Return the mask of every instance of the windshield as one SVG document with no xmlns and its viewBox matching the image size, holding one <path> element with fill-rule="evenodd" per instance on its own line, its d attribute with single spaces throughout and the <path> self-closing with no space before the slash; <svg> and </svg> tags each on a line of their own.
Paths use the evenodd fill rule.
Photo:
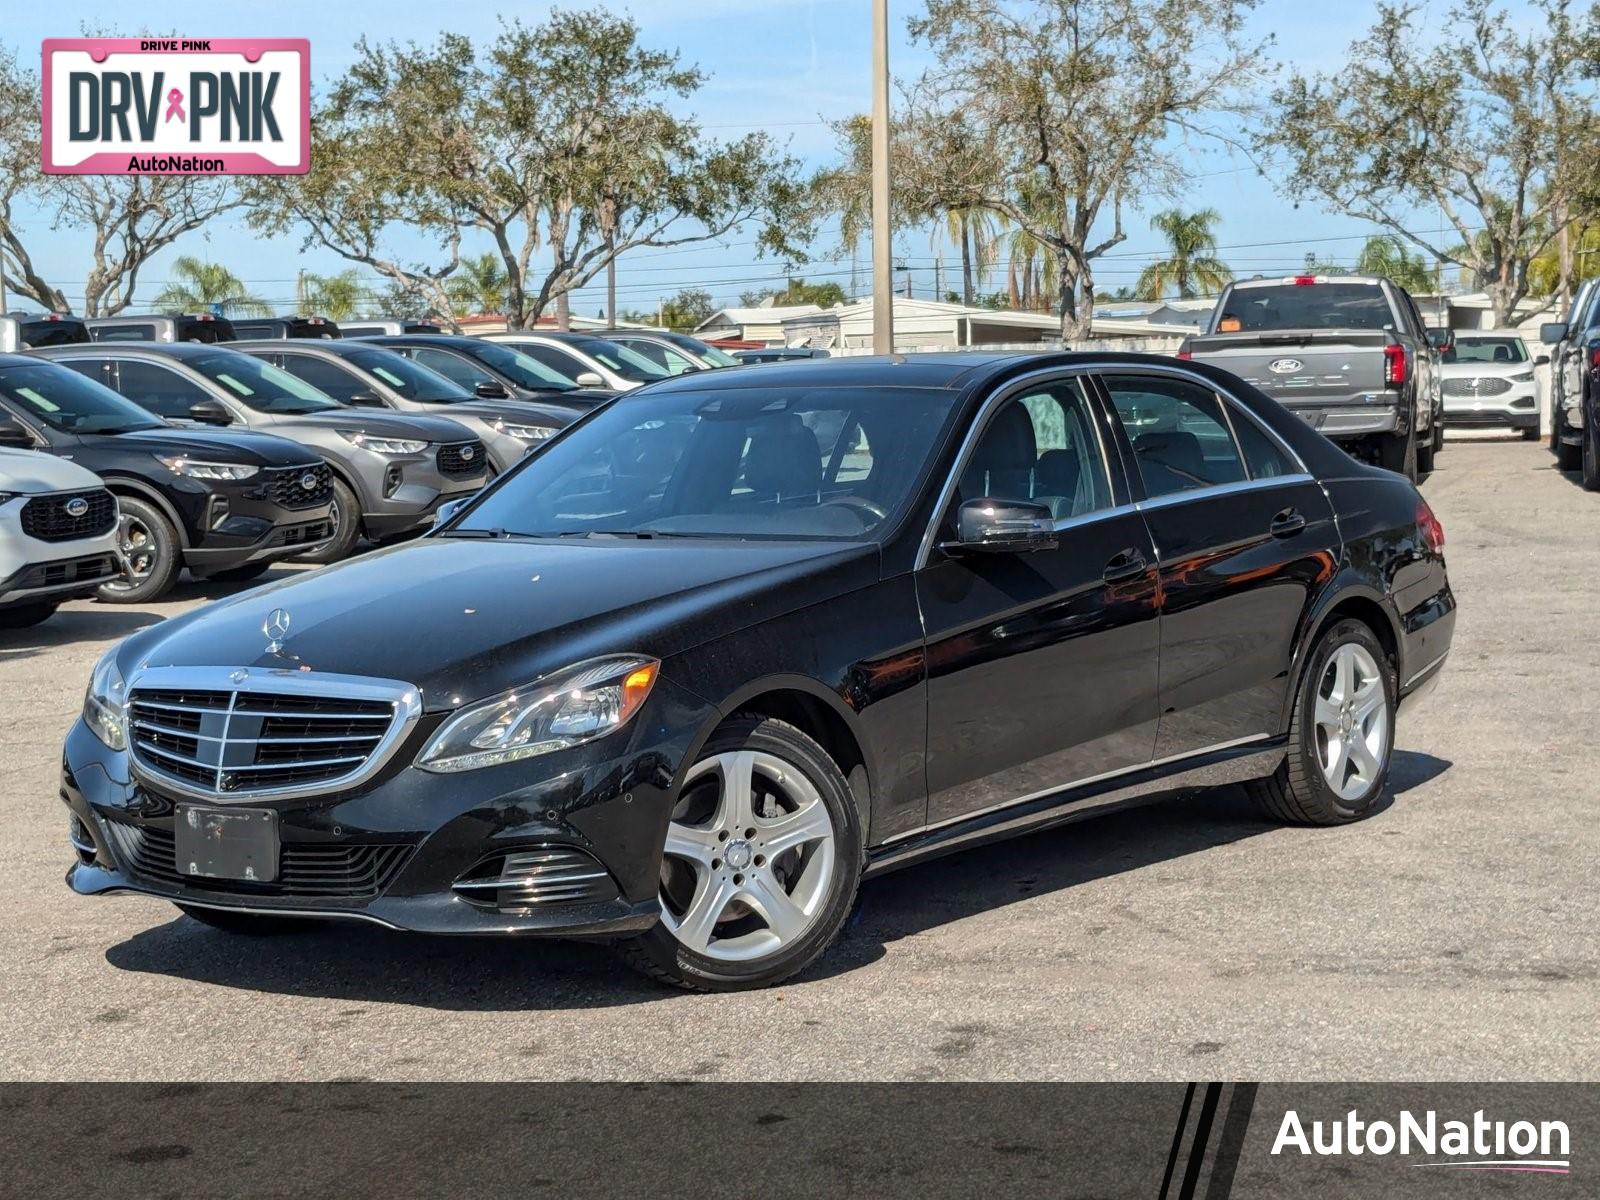
<svg viewBox="0 0 1600 1200">
<path fill-rule="evenodd" d="M 888 528 L 908 508 L 952 411 L 952 393 L 929 389 L 755 388 L 737 391 L 680 391 L 617 400 L 561 437 L 465 515 L 457 531 L 497 531 L 528 536 L 693 536 L 777 539 L 859 539 Z"/>
<path fill-rule="evenodd" d="M 1229 298 L 1216 327 L 1216 333 L 1320 329 L 1384 330 L 1395 325 L 1384 292 L 1375 284 L 1351 283 L 1302 285 L 1256 286 L 1236 289 Z"/>
<path fill-rule="evenodd" d="M 474 396 L 447 378 L 412 360 L 394 352 L 380 349 L 365 349 L 340 356 L 350 365 L 367 374 L 376 378 L 401 397 L 415 401 L 433 403 L 455 403 L 473 400 Z"/>
<path fill-rule="evenodd" d="M 697 339 L 684 335 L 667 333 L 662 336 L 673 344 L 686 350 L 716 367 L 739 366 L 739 361 L 720 349 Z"/>
<path fill-rule="evenodd" d="M 671 373 L 637 353 L 623 346 L 596 338 L 566 340 L 562 343 L 598 362 L 614 373 L 631 382 L 645 383 L 671 377 Z"/>
<path fill-rule="evenodd" d="M 259 359 L 234 351 L 220 350 L 212 353 L 186 357 L 183 361 L 190 367 L 218 385 L 252 410 L 279 414 L 302 414 L 340 409 L 344 406 L 294 376 Z"/>
<path fill-rule="evenodd" d="M 1443 356 L 1446 363 L 1462 362 L 1487 363 L 1522 363 L 1528 361 L 1528 354 L 1524 343 L 1518 337 L 1463 337 L 1457 336 L 1453 346 Z"/>
<path fill-rule="evenodd" d="M 473 355 L 503 376 L 524 387 L 537 390 L 567 391 L 576 389 L 576 383 L 536 360 L 506 345 L 488 342 L 472 350 Z"/>
<path fill-rule="evenodd" d="M 113 434 L 164 427 L 166 423 L 152 418 L 151 414 L 102 385 L 62 366 L 41 363 L 0 368 L 0 394 L 13 404 L 55 429 L 76 434 Z"/>
</svg>

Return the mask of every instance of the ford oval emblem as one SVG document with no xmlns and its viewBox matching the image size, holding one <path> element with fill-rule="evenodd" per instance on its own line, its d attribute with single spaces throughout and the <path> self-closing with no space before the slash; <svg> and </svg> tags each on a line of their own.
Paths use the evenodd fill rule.
<svg viewBox="0 0 1600 1200">
<path fill-rule="evenodd" d="M 84 517 L 89 512 L 89 504 L 87 500 L 81 497 L 74 497 L 65 502 L 64 509 L 66 515 L 75 518 Z"/>
<path fill-rule="evenodd" d="M 470 462 L 475 456 L 475 448 L 471 446 L 467 446 L 462 449 L 461 454 L 463 461 Z"/>
<path fill-rule="evenodd" d="M 314 472 L 308 471 L 300 477 L 300 484 L 303 489 L 307 491 L 316 491 L 320 482 L 318 475 Z"/>
<path fill-rule="evenodd" d="M 1293 358 L 1281 358 L 1270 362 L 1267 368 L 1275 374 L 1286 375 L 1297 373 L 1303 369 L 1303 361 Z"/>
</svg>

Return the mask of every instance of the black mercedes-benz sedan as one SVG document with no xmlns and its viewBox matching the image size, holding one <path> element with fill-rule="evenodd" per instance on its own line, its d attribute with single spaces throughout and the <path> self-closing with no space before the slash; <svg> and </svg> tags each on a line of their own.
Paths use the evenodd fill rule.
<svg viewBox="0 0 1600 1200">
<path fill-rule="evenodd" d="M 423 932 L 610 937 L 650 976 L 695 989 L 770 985 L 802 969 L 840 933 L 863 876 L 1162 792 L 1243 781 L 1274 818 L 1320 826 L 1371 814 L 1385 788 L 1400 711 L 1438 679 L 1455 619 L 1439 521 L 1405 478 L 1357 462 L 1260 393 L 1218 369 L 1140 355 L 940 355 L 787 364 L 684 376 L 621 397 L 570 426 L 419 540 L 204 607 L 132 635 L 98 662 L 63 758 L 76 892 L 134 891 L 170 899 L 196 920 L 241 933 L 294 927 L 293 918 L 353 918 Z"/>
</svg>

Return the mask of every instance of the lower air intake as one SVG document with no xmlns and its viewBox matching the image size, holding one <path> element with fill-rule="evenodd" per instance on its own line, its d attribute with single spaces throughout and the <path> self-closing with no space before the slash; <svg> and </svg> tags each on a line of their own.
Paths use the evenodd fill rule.
<svg viewBox="0 0 1600 1200">
<path fill-rule="evenodd" d="M 543 846 L 485 859 L 452 886 L 459 896 L 475 905 L 503 910 L 519 910 L 563 904 L 602 902 L 616 898 L 620 892 L 606 869 L 589 853 L 569 846 Z"/>
</svg>

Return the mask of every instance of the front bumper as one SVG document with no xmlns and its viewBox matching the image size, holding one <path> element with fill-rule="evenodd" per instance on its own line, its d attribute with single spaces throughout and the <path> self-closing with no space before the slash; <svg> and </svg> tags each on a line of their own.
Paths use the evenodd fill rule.
<svg viewBox="0 0 1600 1200">
<path fill-rule="evenodd" d="M 125 569 L 120 553 L 115 519 L 108 529 L 79 536 L 64 536 L 57 540 L 34 536 L 27 529 L 22 512 L 31 501 L 53 498 L 51 493 L 20 495 L 0 505 L 0 607 L 92 594 L 97 587 L 120 576 Z"/>
<path fill-rule="evenodd" d="M 661 848 L 679 767 L 689 749 L 687 731 L 715 717 L 703 703 L 662 679 L 636 718 L 614 736 L 540 758 L 458 774 L 436 775 L 409 766 L 445 715 L 426 714 L 380 773 L 357 793 L 274 800 L 243 798 L 216 806 L 274 809 L 282 847 L 280 878 L 269 885 L 182 875 L 171 850 L 177 797 L 139 778 L 126 753 L 111 751 L 79 720 L 67 735 L 59 794 L 73 816 L 74 861 L 66 877 L 70 888 L 82 895 L 133 892 L 215 909 L 362 921 L 409 931 L 467 935 L 518 934 L 594 938 L 624 936 L 649 928 L 657 920 Z M 455 887 L 501 856 L 550 849 L 579 852 L 603 866 L 613 886 L 603 898 L 572 902 L 501 902 L 502 894 Z M 361 886 L 337 891 L 328 862 L 378 863 L 349 873 Z M 317 855 L 312 895 L 287 865 Z"/>
<path fill-rule="evenodd" d="M 443 470 L 440 461 L 446 447 L 431 443 L 426 450 L 414 455 L 384 455 L 357 449 L 350 464 L 360 471 L 363 487 L 361 523 L 365 535 L 379 542 L 429 527 L 438 508 L 449 501 L 473 494 L 484 486 L 489 457 L 481 442 L 471 440 L 475 471 L 471 474 Z"/>
<path fill-rule="evenodd" d="M 297 555 L 331 535 L 330 504 L 326 491 L 308 494 L 306 503 L 283 504 L 280 495 L 299 496 L 285 484 L 285 477 L 297 480 L 307 471 L 304 466 L 266 468 L 245 481 L 201 481 L 174 476 L 168 495 L 179 505 L 185 521 L 184 565 L 199 577 L 264 561 L 273 561 Z"/>
<path fill-rule="evenodd" d="M 1291 397 L 1276 396 L 1285 407 L 1330 439 L 1342 439 L 1394 432 L 1399 426 L 1399 412 L 1391 396 L 1386 404 L 1375 403 L 1318 405 L 1297 402 Z"/>
<path fill-rule="evenodd" d="M 1537 428 L 1540 421 L 1539 403 L 1533 384 L 1523 384 L 1502 395 L 1492 396 L 1449 396 L 1444 399 L 1444 423 L 1449 428 L 1487 428 L 1516 429 Z"/>
</svg>

